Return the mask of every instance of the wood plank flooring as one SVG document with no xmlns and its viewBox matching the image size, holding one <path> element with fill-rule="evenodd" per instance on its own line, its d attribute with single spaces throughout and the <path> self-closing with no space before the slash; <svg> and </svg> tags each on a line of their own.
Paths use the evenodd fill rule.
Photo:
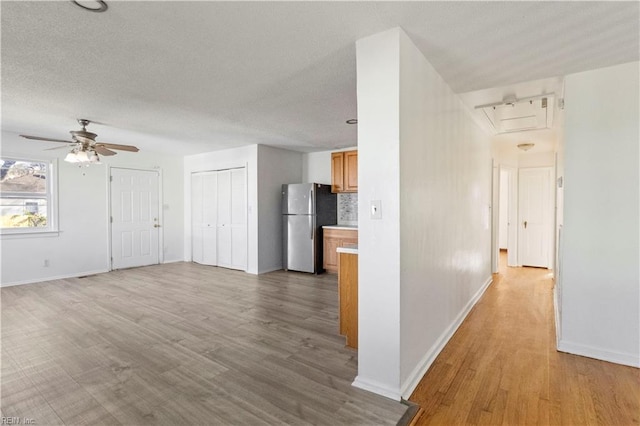
<svg viewBox="0 0 640 426">
<path fill-rule="evenodd" d="M 506 260 L 502 254 L 500 273 L 431 367 L 414 392 L 410 400 L 422 406 L 423 412 L 415 423 L 419 425 L 455 425 L 470 424 L 505 425 L 528 424 L 557 425 L 636 425 L 640 423 L 640 370 L 633 368 L 563 353 L 556 351 L 554 318 L 552 296 L 553 283 L 548 270 L 532 268 L 506 268 Z"/>
<path fill-rule="evenodd" d="M 396 424 L 408 406 L 350 386 L 357 373 L 357 352 L 344 346 L 344 337 L 338 336 L 338 300 L 336 275 L 319 276 L 281 271 L 258 276 L 185 262 L 112 272 L 88 277 L 5 288 L 1 289 L 1 415 L 33 419 L 37 425 L 74 424 L 172 425 L 191 424 L 302 424 L 351 425 Z"/>
</svg>

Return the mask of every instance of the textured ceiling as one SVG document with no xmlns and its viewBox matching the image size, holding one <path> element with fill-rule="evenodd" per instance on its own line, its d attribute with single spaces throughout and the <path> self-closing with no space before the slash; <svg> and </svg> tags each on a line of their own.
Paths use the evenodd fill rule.
<svg viewBox="0 0 640 426">
<path fill-rule="evenodd" d="M 400 25 L 456 92 L 461 93 L 541 79 L 637 60 L 639 56 L 639 4 L 635 2 L 198 2 L 110 1 L 107 13 L 86 12 L 68 2 L 17 2 L 1 1 L 2 130 L 61 138 L 77 127 L 74 118 L 88 118 L 104 124 L 90 127 L 105 142 L 136 144 L 142 149 L 188 154 L 255 143 L 261 143 L 306 151 L 356 145 L 356 128 L 343 122 L 356 116 L 355 67 L 355 40 Z M 497 99 L 483 99 L 485 104 Z"/>
</svg>

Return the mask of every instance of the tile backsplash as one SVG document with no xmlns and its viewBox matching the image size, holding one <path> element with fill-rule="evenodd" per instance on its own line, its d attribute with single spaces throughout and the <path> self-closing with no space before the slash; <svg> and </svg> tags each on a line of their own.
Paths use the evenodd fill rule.
<svg viewBox="0 0 640 426">
<path fill-rule="evenodd" d="M 351 225 L 358 226 L 358 193 L 337 193 L 338 215 L 338 225 Z"/>
</svg>

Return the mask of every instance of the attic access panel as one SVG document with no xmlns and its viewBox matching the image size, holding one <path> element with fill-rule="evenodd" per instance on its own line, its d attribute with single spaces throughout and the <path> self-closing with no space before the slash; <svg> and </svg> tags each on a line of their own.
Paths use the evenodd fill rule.
<svg viewBox="0 0 640 426">
<path fill-rule="evenodd" d="M 484 106 L 476 107 L 482 109 L 485 115 L 495 130 L 497 134 L 551 128 L 553 117 L 553 96 L 549 95 L 542 97 L 532 98 L 524 100 L 515 100 L 498 104 L 493 104 Z"/>
</svg>

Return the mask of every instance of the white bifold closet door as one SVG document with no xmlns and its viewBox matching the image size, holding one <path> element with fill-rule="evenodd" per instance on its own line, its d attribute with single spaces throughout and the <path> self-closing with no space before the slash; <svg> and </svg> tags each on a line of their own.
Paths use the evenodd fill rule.
<svg viewBox="0 0 640 426">
<path fill-rule="evenodd" d="M 244 168 L 195 173 L 192 176 L 192 257 L 194 262 L 210 265 L 242 270 L 246 270 L 247 258 L 247 231 L 246 174 Z"/>
<path fill-rule="evenodd" d="M 203 172 L 192 174 L 192 258 L 194 262 L 209 265 L 217 265 L 217 195 L 217 172 Z"/>
</svg>

